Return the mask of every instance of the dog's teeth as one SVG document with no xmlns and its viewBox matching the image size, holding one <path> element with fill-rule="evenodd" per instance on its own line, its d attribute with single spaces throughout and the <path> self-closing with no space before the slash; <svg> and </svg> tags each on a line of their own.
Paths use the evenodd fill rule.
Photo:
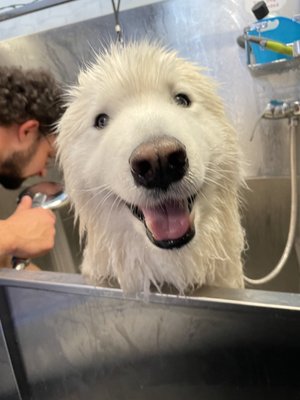
<svg viewBox="0 0 300 400">
<path fill-rule="evenodd" d="M 144 219 L 143 213 L 141 212 L 137 206 L 135 206 L 131 205 L 130 207 L 131 211 L 135 217 L 136 216 L 140 221 L 143 221 Z"/>
</svg>

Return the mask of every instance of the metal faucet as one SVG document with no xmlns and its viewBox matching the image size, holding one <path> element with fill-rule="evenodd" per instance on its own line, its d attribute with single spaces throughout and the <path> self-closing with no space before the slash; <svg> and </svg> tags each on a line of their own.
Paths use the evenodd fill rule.
<svg viewBox="0 0 300 400">
<path fill-rule="evenodd" d="M 270 119 L 279 119 L 296 117 L 300 117 L 300 102 L 299 100 L 293 101 L 271 100 L 268 104 L 263 114 L 263 118 Z"/>
</svg>

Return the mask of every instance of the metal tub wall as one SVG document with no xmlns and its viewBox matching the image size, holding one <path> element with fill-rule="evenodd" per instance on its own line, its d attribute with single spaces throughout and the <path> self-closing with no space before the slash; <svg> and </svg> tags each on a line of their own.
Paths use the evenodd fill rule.
<svg viewBox="0 0 300 400">
<path fill-rule="evenodd" d="M 267 399 L 298 398 L 300 387 L 297 365 L 300 354 L 299 336 L 300 332 L 300 300 L 298 295 L 249 290 L 222 290 L 202 289 L 196 298 L 186 298 L 167 295 L 153 295 L 147 299 L 125 296 L 117 289 L 95 288 L 84 283 L 81 276 L 72 274 L 56 274 L 2 270 L 0 284 L 0 310 L 17 386 L 0 385 L 0 399 L 46 400 L 51 399 L 80 400 L 163 399 L 245 399 L 262 398 Z M 9 397 L 19 392 L 22 397 Z"/>
<path fill-rule="evenodd" d="M 246 232 L 247 248 L 244 255 L 245 273 L 252 278 L 261 278 L 270 272 L 278 262 L 284 249 L 288 234 L 290 211 L 290 178 L 281 177 L 267 178 L 253 178 L 247 180 L 248 189 L 243 191 L 242 222 Z M 57 220 L 57 231 L 56 244 L 54 250 L 48 254 L 32 261 L 46 271 L 79 273 L 82 256 L 82 249 L 80 245 L 78 231 L 74 223 L 73 214 L 67 206 L 56 212 Z M 298 246 L 294 246 L 283 270 L 277 277 L 267 284 L 256 286 L 260 289 L 299 293 L 300 288 L 299 261 L 296 250 Z M 10 193 L 11 202 L 6 203 L 6 211 L 7 215 L 13 210 L 16 193 Z M 5 205 L 2 204 L 2 211 Z"/>
<path fill-rule="evenodd" d="M 247 179 L 247 188 L 241 193 L 242 201 L 242 223 L 245 230 L 246 240 L 246 249 L 243 256 L 245 274 L 249 277 L 256 279 L 266 276 L 277 264 L 280 259 L 285 247 L 288 235 L 291 205 L 291 186 L 289 177 L 263 177 Z M 80 272 L 80 265 L 82 258 L 82 249 L 80 245 L 77 228 L 74 224 L 73 213 L 66 207 L 58 213 L 59 223 L 57 237 L 60 247 L 56 246 L 53 252 L 37 261 L 39 265 L 44 266 L 43 269 L 61 272 Z M 248 285 L 248 287 L 257 289 L 299 293 L 300 289 L 300 247 L 299 239 L 297 236 L 295 243 L 284 267 L 280 274 L 270 282 L 259 286 Z M 62 242 L 68 245 L 70 254 L 65 253 L 61 258 Z"/>
</svg>

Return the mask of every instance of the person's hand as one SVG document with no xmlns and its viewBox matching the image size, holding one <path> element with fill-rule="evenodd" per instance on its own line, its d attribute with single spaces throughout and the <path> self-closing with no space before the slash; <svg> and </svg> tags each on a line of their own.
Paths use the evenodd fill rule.
<svg viewBox="0 0 300 400">
<path fill-rule="evenodd" d="M 0 269 L 3 268 L 12 268 L 12 256 L 8 255 L 0 255 Z M 34 265 L 31 261 L 25 268 L 24 270 L 29 271 L 41 271 L 41 268 L 35 264 Z"/>
<path fill-rule="evenodd" d="M 55 236 L 55 216 L 52 211 L 41 208 L 31 208 L 32 204 L 32 199 L 28 196 L 24 196 L 14 213 L 9 218 L 4 221 L 1 221 L 2 227 L 1 232 L 4 232 L 6 236 L 7 247 L 9 250 L 9 254 L 21 258 L 31 258 L 43 255 L 44 254 L 53 248 Z"/>
</svg>

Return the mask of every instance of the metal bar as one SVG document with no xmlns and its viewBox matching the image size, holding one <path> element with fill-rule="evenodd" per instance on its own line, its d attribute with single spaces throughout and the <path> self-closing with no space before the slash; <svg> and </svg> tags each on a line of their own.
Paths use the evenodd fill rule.
<svg viewBox="0 0 300 400">
<path fill-rule="evenodd" d="M 39 2 L 27 4 L 11 10 L 9 10 L 5 12 L 0 13 L 0 22 L 17 17 L 31 13 L 37 11 L 59 5 L 61 4 L 70 2 L 75 0 L 40 0 Z"/>
<path fill-rule="evenodd" d="M 196 307 L 216 304 L 223 307 L 239 307 L 243 306 L 251 307 L 281 309 L 291 310 L 300 312 L 300 294 L 275 292 L 258 290 L 217 288 L 210 288 L 206 287 L 198 290 L 191 296 L 182 296 L 171 294 L 152 293 L 147 301 L 155 303 L 160 303 L 178 305 L 188 305 L 192 307 Z M 128 300 L 139 300 L 143 299 L 143 295 L 125 295 L 119 288 L 97 287 L 89 283 L 79 274 L 56 273 L 44 271 L 39 272 L 27 271 L 17 271 L 9 269 L 0 269 L 0 286 L 18 287 L 44 290 L 58 292 L 78 294 L 89 296 L 112 298 Z"/>
</svg>

